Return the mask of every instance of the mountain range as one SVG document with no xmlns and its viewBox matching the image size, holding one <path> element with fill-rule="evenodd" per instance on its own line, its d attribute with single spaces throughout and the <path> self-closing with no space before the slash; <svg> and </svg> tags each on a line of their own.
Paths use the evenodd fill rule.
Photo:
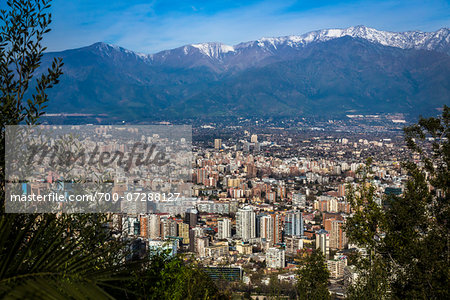
<svg viewBox="0 0 450 300">
<path fill-rule="evenodd" d="M 343 29 L 324 29 L 297 36 L 265 38 L 232 46 L 219 43 L 192 44 L 154 54 L 142 54 L 113 45 L 98 43 L 82 48 L 44 54 L 41 70 L 47 70 L 53 57 L 62 57 L 65 64 L 60 83 L 50 91 L 49 113 L 71 113 L 102 114 L 112 118 L 137 121 L 178 118 L 229 116 L 342 116 L 349 113 L 404 113 L 412 116 L 434 114 L 445 104 L 450 104 L 450 31 L 447 27 L 434 32 L 388 32 L 362 26 Z"/>
</svg>

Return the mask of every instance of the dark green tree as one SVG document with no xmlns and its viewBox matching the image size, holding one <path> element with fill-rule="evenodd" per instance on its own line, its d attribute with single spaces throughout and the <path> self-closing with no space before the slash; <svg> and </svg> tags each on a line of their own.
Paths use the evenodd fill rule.
<svg viewBox="0 0 450 300">
<path fill-rule="evenodd" d="M 358 276 L 355 281 L 348 285 L 347 294 L 347 299 L 361 299 L 376 300 L 389 298 L 388 290 L 389 286 L 387 268 L 382 258 L 382 256 L 372 253 L 367 257 L 361 257 L 355 262 L 358 272 Z"/>
<path fill-rule="evenodd" d="M 413 159 L 404 163 L 403 167 L 408 173 L 408 178 L 401 196 L 391 195 L 384 197 L 384 206 L 376 204 L 374 189 L 370 182 L 370 176 L 363 174 L 363 178 L 356 190 L 350 189 L 349 197 L 354 213 L 347 221 L 346 229 L 350 240 L 367 250 L 368 256 L 360 258 L 357 266 L 361 277 L 349 291 L 349 296 L 356 298 L 389 298 L 414 299 L 418 298 L 441 299 L 449 298 L 449 232 L 449 173 L 448 168 L 450 160 L 449 131 L 450 112 L 448 107 L 444 105 L 442 117 L 436 118 L 420 119 L 418 124 L 405 128 L 405 138 Z M 369 165 L 362 171 L 368 174 Z"/>
<path fill-rule="evenodd" d="M 190 265 L 186 265 L 181 256 L 172 257 L 165 252 L 154 255 L 150 260 L 141 264 L 142 268 L 131 272 L 132 280 L 124 282 L 125 291 L 112 290 L 112 292 L 117 299 L 226 299 L 224 294 L 218 291 L 215 283 L 200 268 Z"/>
<path fill-rule="evenodd" d="M 46 90 L 57 84 L 62 73 L 62 59 L 55 58 L 50 68 L 39 76 L 35 82 L 35 92 L 30 95 L 30 88 L 32 84 L 32 79 L 40 65 L 43 54 L 46 49 L 42 44 L 43 36 L 50 31 L 51 14 L 47 12 L 50 6 L 50 1 L 46 0 L 7 0 L 7 9 L 0 12 L 1 29 L 0 36 L 0 85 L 1 109 L 0 123 L 2 128 L 6 125 L 15 125 L 20 123 L 35 124 L 42 114 L 48 100 Z"/>
<path fill-rule="evenodd" d="M 298 294 L 300 299 L 329 299 L 330 295 L 328 290 L 328 286 L 329 272 L 326 265 L 325 259 L 321 252 L 316 250 L 312 252 L 312 254 L 306 257 L 301 263 L 299 268 L 298 277 L 298 282 L 297 286 Z"/>
<path fill-rule="evenodd" d="M 416 161 L 410 161 L 404 164 L 409 176 L 402 196 L 392 196 L 387 199 L 386 222 L 385 231 L 387 236 L 383 239 L 382 250 L 395 276 L 392 281 L 391 286 L 393 296 L 401 298 L 417 298 L 440 299 L 449 298 L 450 258 L 449 246 L 450 242 L 450 220 L 449 201 L 450 176 L 449 172 L 450 154 L 450 132 L 449 128 L 450 116 L 450 108 L 444 105 L 442 116 L 438 118 L 421 118 L 417 124 L 405 129 L 406 142 L 413 154 L 418 156 Z"/>
</svg>

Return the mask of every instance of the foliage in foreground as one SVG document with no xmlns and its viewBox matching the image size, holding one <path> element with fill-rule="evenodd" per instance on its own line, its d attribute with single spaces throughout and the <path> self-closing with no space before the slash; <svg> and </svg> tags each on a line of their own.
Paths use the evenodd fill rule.
<svg viewBox="0 0 450 300">
<path fill-rule="evenodd" d="M 182 256 L 172 258 L 164 253 L 161 253 L 154 256 L 144 264 L 140 265 L 144 268 L 131 273 L 132 280 L 126 283 L 126 289 L 129 291 L 134 291 L 134 294 L 126 293 L 115 297 L 119 299 L 125 298 L 134 299 L 138 298 L 141 299 L 221 299 L 225 297 L 217 288 L 214 282 L 198 267 L 191 265 L 187 265 Z"/>
<path fill-rule="evenodd" d="M 123 244 L 112 238 L 102 225 L 104 221 L 101 216 L 89 215 L 70 215 L 56 217 L 50 214 L 34 215 L 16 214 L 3 214 L 0 218 L 0 297 L 21 299 L 28 298 L 67 298 L 82 299 L 93 297 L 100 299 L 109 298 L 108 294 L 104 291 L 104 287 L 108 286 L 114 281 L 120 280 L 116 275 L 123 272 L 125 265 L 115 263 L 122 259 L 122 252 L 118 250 Z"/>
<path fill-rule="evenodd" d="M 172 258 L 163 253 L 135 261 L 127 261 L 127 244 L 114 236 L 109 228 L 105 228 L 106 220 L 103 215 L 65 215 L 57 216 L 50 214 L 35 215 L 15 214 L 3 214 L 0 219 L 0 297 L 18 299 L 54 298 L 95 299 L 215 299 L 220 297 L 215 285 L 209 277 L 200 270 L 186 263 L 179 257 Z"/>
<path fill-rule="evenodd" d="M 367 250 L 367 256 L 361 257 L 357 265 L 361 276 L 349 290 L 350 298 L 360 299 L 362 297 L 371 299 L 390 298 L 414 299 L 418 298 L 437 299 L 449 299 L 450 257 L 449 247 L 450 237 L 449 185 L 450 177 L 449 171 L 450 155 L 449 133 L 450 111 L 448 107 L 444 105 L 442 117 L 438 118 L 419 119 L 419 123 L 405 129 L 406 141 L 414 159 L 402 164 L 409 174 L 402 196 L 390 195 L 382 199 L 384 204 L 381 208 L 376 202 L 370 175 L 370 162 L 363 171 L 363 179 L 356 190 L 351 188 L 348 197 L 351 202 L 354 214 L 347 222 L 346 230 L 350 240 Z"/>
<path fill-rule="evenodd" d="M 302 262 L 299 267 L 298 278 L 298 286 L 297 284 L 298 294 L 300 299 L 329 299 L 330 297 L 328 290 L 328 286 L 329 272 L 326 265 L 325 259 L 321 252 L 315 249 L 312 254 L 306 257 Z"/>
</svg>

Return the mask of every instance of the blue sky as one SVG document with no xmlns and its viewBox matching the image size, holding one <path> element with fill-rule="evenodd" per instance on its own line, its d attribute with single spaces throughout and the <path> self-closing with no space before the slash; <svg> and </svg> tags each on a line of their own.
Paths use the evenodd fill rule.
<svg viewBox="0 0 450 300">
<path fill-rule="evenodd" d="M 416 30 L 433 31 L 443 27 L 450 27 L 450 2 L 439 0 L 415 1 L 417 0 L 401 1 L 389 0 L 367 1 L 324 1 L 320 0 L 300 1 L 258 1 L 254 0 L 244 1 L 238 0 L 176 1 L 104 0 L 54 0 L 51 9 L 53 18 L 52 29 L 45 41 L 50 51 L 81 47 L 100 41 L 118 45 L 131 50 L 146 53 L 154 53 L 161 50 L 173 48 L 192 43 L 215 41 L 233 45 L 245 41 L 266 37 L 299 34 L 314 30 L 326 28 L 343 28 L 355 25 L 364 25 L 382 30 L 399 31 Z"/>
</svg>

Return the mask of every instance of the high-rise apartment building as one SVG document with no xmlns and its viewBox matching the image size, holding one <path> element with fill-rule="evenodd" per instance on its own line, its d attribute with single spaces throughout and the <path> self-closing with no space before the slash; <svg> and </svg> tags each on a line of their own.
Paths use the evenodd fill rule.
<svg viewBox="0 0 450 300">
<path fill-rule="evenodd" d="M 216 150 L 220 150 L 222 146 L 222 140 L 220 139 L 215 139 L 214 142 L 214 147 Z"/>
<path fill-rule="evenodd" d="M 260 143 L 256 142 L 254 144 L 254 152 L 259 152 L 261 151 L 261 147 Z"/>
<path fill-rule="evenodd" d="M 243 144 L 243 151 L 245 152 L 249 152 L 250 150 L 250 145 L 246 140 Z"/>
<path fill-rule="evenodd" d="M 242 240 L 247 241 L 251 239 L 256 237 L 256 224 L 255 213 L 251 207 L 247 206 L 238 210 L 236 214 L 236 226 L 237 234 Z"/>
<path fill-rule="evenodd" d="M 146 215 L 141 215 L 140 217 L 139 215 L 140 222 L 139 220 L 140 226 L 140 236 L 144 238 L 148 238 L 149 231 L 148 228 L 149 223 L 148 220 L 148 216 Z"/>
<path fill-rule="evenodd" d="M 291 213 L 286 214 L 284 225 L 285 233 L 286 235 L 295 236 L 303 236 L 304 230 L 303 220 L 302 213 L 299 211 L 295 211 Z"/>
<path fill-rule="evenodd" d="M 177 236 L 182 238 L 182 243 L 184 244 L 188 244 L 190 243 L 189 234 L 189 225 L 185 223 L 181 222 L 178 222 L 177 227 L 178 227 L 178 231 Z"/>
<path fill-rule="evenodd" d="M 273 219 L 268 215 L 264 215 L 259 218 L 260 224 L 260 230 L 259 230 L 261 238 L 266 240 L 269 241 L 273 239 Z"/>
<path fill-rule="evenodd" d="M 316 233 L 316 249 L 320 249 L 320 250 L 326 259 L 328 259 L 329 255 L 330 241 L 330 237 L 328 232 L 322 229 Z"/>
<path fill-rule="evenodd" d="M 271 215 L 266 215 L 259 218 L 260 228 L 259 232 L 262 239 L 264 239 L 271 244 L 281 243 L 282 239 L 281 223 L 281 219 L 280 215 L 276 214 L 269 214 Z"/>
<path fill-rule="evenodd" d="M 344 197 L 346 193 L 345 185 L 343 184 L 342 184 L 338 186 L 338 196 L 340 197 Z"/>
<path fill-rule="evenodd" d="M 330 273 L 330 277 L 334 279 L 341 278 L 344 276 L 345 272 L 345 268 L 347 265 L 347 257 L 342 255 L 335 255 L 334 259 L 332 260 L 327 260 L 327 267 Z"/>
<path fill-rule="evenodd" d="M 202 237 L 204 237 L 203 229 L 198 227 L 194 227 L 196 228 L 189 229 L 189 251 L 198 253 L 198 248 L 197 250 L 198 244 L 198 239 Z"/>
<path fill-rule="evenodd" d="M 223 219 L 218 221 L 218 239 L 226 239 L 231 237 L 231 223 L 230 219 L 226 218 Z"/>
<path fill-rule="evenodd" d="M 348 241 L 346 234 L 343 227 L 344 225 L 344 221 L 340 220 L 331 220 L 330 241 L 330 248 L 333 249 L 337 249 L 341 250 L 347 247 Z"/>
<path fill-rule="evenodd" d="M 122 231 L 124 235 L 133 236 L 137 236 L 141 233 L 140 230 L 140 223 L 138 218 L 136 217 L 127 217 L 122 219 Z"/>
<path fill-rule="evenodd" d="M 161 234 L 160 230 L 161 228 L 160 219 L 159 215 L 155 214 L 150 214 L 148 220 L 148 230 L 149 232 L 148 237 L 151 239 L 156 239 L 160 238 Z"/>
<path fill-rule="evenodd" d="M 160 218 L 160 237 L 163 239 L 167 238 L 170 236 L 169 229 L 170 231 L 169 222 L 168 218 Z"/>
<path fill-rule="evenodd" d="M 192 228 L 196 226 L 197 225 L 198 211 L 199 210 L 192 208 L 190 208 L 186 211 L 185 216 L 185 223 L 190 224 L 188 225 Z"/>
<path fill-rule="evenodd" d="M 258 138 L 257 134 L 253 134 L 252 136 L 251 134 L 251 143 L 258 143 Z"/>
<path fill-rule="evenodd" d="M 281 243 L 282 241 L 282 219 L 280 215 L 278 214 L 271 214 L 271 216 L 273 220 L 273 242 L 274 244 Z"/>
<path fill-rule="evenodd" d="M 201 257 L 205 257 L 206 255 L 206 247 L 210 246 L 209 245 L 209 238 L 207 237 L 195 237 L 196 245 L 195 252 Z"/>
</svg>

